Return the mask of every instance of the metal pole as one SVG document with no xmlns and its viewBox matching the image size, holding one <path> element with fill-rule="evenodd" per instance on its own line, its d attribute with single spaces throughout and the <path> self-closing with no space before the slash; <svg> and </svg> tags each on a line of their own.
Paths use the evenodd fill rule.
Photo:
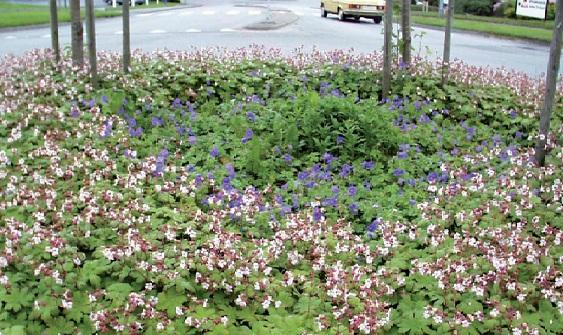
<svg viewBox="0 0 563 335">
<path fill-rule="evenodd" d="M 96 40 L 95 33 L 95 16 L 94 11 L 93 0 L 85 0 L 86 10 L 86 25 L 88 40 L 88 48 L 90 68 L 91 81 L 94 88 L 98 88 L 97 62 Z"/>
<path fill-rule="evenodd" d="M 123 1 L 122 11 L 123 17 L 123 67 L 124 73 L 129 73 L 130 63 L 131 62 L 130 39 L 129 5 L 129 1 Z"/>
<path fill-rule="evenodd" d="M 384 29 L 384 60 L 382 94 L 383 99 L 387 98 L 389 94 L 391 83 L 391 77 L 392 55 L 392 38 L 393 28 L 392 24 L 393 14 L 393 5 L 392 0 L 386 0 L 385 4 Z"/>
<path fill-rule="evenodd" d="M 445 31 L 444 49 L 442 65 L 442 87 L 448 82 L 450 61 L 451 37 L 451 29 L 453 20 L 455 0 L 450 0 L 448 6 L 447 21 Z"/>
<path fill-rule="evenodd" d="M 545 161 L 547 138 L 549 134 L 550 122 L 554 101 L 561 54 L 563 30 L 563 0 L 557 0 L 556 5 L 556 10 L 555 25 L 552 37 L 549 60 L 547 68 L 546 81 L 546 88 L 543 106 L 540 117 L 540 130 L 535 149 L 535 161 L 541 166 L 545 166 Z"/>
<path fill-rule="evenodd" d="M 58 13 L 57 4 L 56 0 L 50 0 L 50 13 L 51 35 L 51 40 L 53 52 L 55 53 L 55 58 L 57 65 L 60 61 L 60 51 L 59 47 L 58 26 Z"/>
</svg>

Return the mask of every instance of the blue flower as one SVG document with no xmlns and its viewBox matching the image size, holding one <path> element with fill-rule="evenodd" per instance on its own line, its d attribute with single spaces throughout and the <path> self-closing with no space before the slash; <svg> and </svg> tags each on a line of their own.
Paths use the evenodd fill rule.
<svg viewBox="0 0 563 335">
<path fill-rule="evenodd" d="M 340 135 L 339 134 L 336 138 L 336 143 L 339 145 L 343 143 L 344 143 L 345 139 L 344 136 Z"/>
<path fill-rule="evenodd" d="M 197 140 L 196 136 L 192 136 L 194 135 L 190 136 L 189 135 L 188 141 L 191 145 L 195 145 L 197 141 Z"/>
<path fill-rule="evenodd" d="M 289 164 L 290 163 L 292 162 L 292 156 L 288 154 L 285 154 L 283 157 L 284 161 Z"/>
<path fill-rule="evenodd" d="M 355 203 L 353 203 L 349 205 L 349 209 L 352 214 L 354 215 L 358 214 L 359 208 L 359 206 Z"/>
<path fill-rule="evenodd" d="M 401 169 L 395 169 L 393 172 L 393 176 L 398 177 L 399 177 L 405 174 L 405 171 Z"/>
<path fill-rule="evenodd" d="M 104 122 L 104 132 L 103 137 L 106 138 L 110 136 L 111 136 L 112 132 L 112 122 L 109 120 L 108 120 Z"/>
<path fill-rule="evenodd" d="M 323 160 L 324 160 L 326 164 L 331 164 L 331 162 L 333 162 L 335 158 L 333 155 L 327 152 L 323 156 Z"/>
<path fill-rule="evenodd" d="M 339 175 L 344 178 L 349 176 L 349 175 L 352 171 L 352 166 L 348 164 L 344 164 L 342 167 Z"/>
<path fill-rule="evenodd" d="M 318 222 L 321 221 L 322 217 L 322 215 L 321 211 L 319 207 L 314 207 L 313 210 L 313 220 L 314 222 Z"/>
<path fill-rule="evenodd" d="M 162 118 L 156 117 L 152 117 L 151 122 L 152 126 L 159 127 L 157 126 L 162 126 L 164 124 L 164 120 L 163 122 Z"/>
<path fill-rule="evenodd" d="M 246 113 L 247 119 L 251 122 L 255 122 L 256 120 L 256 115 L 252 112 L 248 112 Z"/>
<path fill-rule="evenodd" d="M 356 196 L 357 192 L 357 190 L 356 186 L 352 185 L 348 187 L 348 195 L 352 197 Z"/>
<path fill-rule="evenodd" d="M 141 136 L 143 132 L 143 128 L 141 127 L 136 128 L 132 127 L 129 128 L 129 133 L 131 137 L 139 137 Z"/>
<path fill-rule="evenodd" d="M 107 104 L 109 101 L 108 97 L 105 95 L 104 94 L 101 98 L 102 103 Z"/>
<path fill-rule="evenodd" d="M 252 129 L 248 128 L 246 131 L 244 136 L 241 141 L 242 141 L 243 144 L 245 144 L 252 139 L 253 135 L 253 133 Z"/>
<path fill-rule="evenodd" d="M 370 170 L 374 168 L 374 163 L 371 161 L 365 161 L 362 163 L 362 167 L 367 170 Z"/>
<path fill-rule="evenodd" d="M 375 232 L 378 228 L 379 224 L 381 223 L 381 219 L 378 218 L 378 219 L 372 221 L 372 222 L 367 228 L 368 236 L 371 238 L 373 238 L 375 234 Z"/>
<path fill-rule="evenodd" d="M 210 154 L 213 158 L 217 158 L 219 155 L 219 151 L 217 146 L 215 145 L 214 145 L 210 152 Z"/>
</svg>

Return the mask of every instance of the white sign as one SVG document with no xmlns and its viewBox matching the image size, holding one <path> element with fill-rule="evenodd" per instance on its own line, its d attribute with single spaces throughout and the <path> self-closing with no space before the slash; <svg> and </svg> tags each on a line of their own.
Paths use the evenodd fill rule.
<svg viewBox="0 0 563 335">
<path fill-rule="evenodd" d="M 524 16 L 536 18 L 541 19 L 545 19 L 547 3 L 547 0 L 517 0 L 516 14 L 520 16 Z"/>
</svg>

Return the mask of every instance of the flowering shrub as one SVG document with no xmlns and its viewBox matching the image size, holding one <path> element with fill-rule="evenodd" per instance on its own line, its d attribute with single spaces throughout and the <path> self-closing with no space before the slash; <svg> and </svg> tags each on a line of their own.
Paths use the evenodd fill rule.
<svg viewBox="0 0 563 335">
<path fill-rule="evenodd" d="M 0 327 L 7 334 L 143 333 L 196 334 L 353 334 L 357 333 L 460 334 L 512 333 L 555 334 L 563 332 L 562 166 L 562 91 L 558 92 L 546 167 L 536 167 L 532 160 L 537 108 L 543 84 L 520 74 L 454 64 L 452 84 L 442 89 L 434 66 L 420 59 L 412 72 L 400 71 L 392 86 L 396 96 L 388 101 L 378 101 L 380 56 L 341 52 L 283 55 L 277 51 L 252 47 L 233 51 L 217 50 L 136 54 L 133 73 L 121 78 L 117 54 L 100 53 L 101 89 L 94 91 L 87 82 L 86 73 L 72 68 L 67 58 L 55 72 L 48 51 L 34 51 L 20 58 L 7 58 L 0 66 Z"/>
</svg>

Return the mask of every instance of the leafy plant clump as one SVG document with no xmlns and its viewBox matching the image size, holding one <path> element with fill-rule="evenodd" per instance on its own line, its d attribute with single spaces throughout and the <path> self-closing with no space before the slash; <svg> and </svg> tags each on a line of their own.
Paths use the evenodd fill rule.
<svg viewBox="0 0 563 335">
<path fill-rule="evenodd" d="M 441 89 L 434 66 L 421 60 L 413 71 L 397 70 L 392 99 L 380 102 L 379 54 L 359 56 L 343 52 L 304 54 L 298 51 L 291 58 L 255 47 L 233 51 L 172 52 L 135 55 L 134 71 L 126 77 L 115 76 L 120 67 L 118 55 L 101 53 L 101 89 L 91 89 L 85 72 L 73 69 L 66 57 L 57 73 L 51 66 L 52 55 L 39 50 L 0 64 L 0 328 L 4 334 L 91 334 L 95 333 L 164 334 L 451 334 L 557 334 L 563 332 L 562 211 L 562 92 L 558 92 L 546 167 L 538 168 L 533 161 L 538 93 L 543 84 L 526 77 L 454 64 L 451 84 Z"/>
</svg>

